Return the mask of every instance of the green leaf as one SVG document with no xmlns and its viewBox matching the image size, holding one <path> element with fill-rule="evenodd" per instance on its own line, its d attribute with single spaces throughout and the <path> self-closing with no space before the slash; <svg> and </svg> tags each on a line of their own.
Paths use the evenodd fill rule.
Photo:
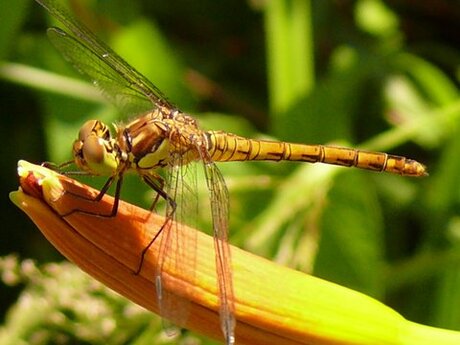
<svg viewBox="0 0 460 345">
<path fill-rule="evenodd" d="M 372 184 L 372 180 L 355 171 L 341 174 L 328 195 L 326 207 L 321 217 L 320 236 L 320 244 L 314 271 L 316 275 L 363 292 L 372 296 L 381 297 L 384 290 L 382 284 L 383 254 L 384 245 L 383 240 L 383 222 L 378 201 Z"/>
</svg>

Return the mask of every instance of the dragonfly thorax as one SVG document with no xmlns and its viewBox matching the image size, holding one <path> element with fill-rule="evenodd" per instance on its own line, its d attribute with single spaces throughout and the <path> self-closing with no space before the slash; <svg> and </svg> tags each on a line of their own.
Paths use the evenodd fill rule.
<svg viewBox="0 0 460 345">
<path fill-rule="evenodd" d="M 139 117 L 125 126 L 117 126 L 117 142 L 121 151 L 126 153 L 126 160 L 127 170 L 136 171 L 142 175 L 149 171 L 164 167 L 169 164 L 170 152 L 169 127 L 156 112 L 152 112 Z"/>
<path fill-rule="evenodd" d="M 74 141 L 73 148 L 73 154 L 75 163 L 77 167 L 94 175 L 113 176 L 119 171 L 122 155 L 111 135 L 109 128 L 103 122 L 96 120 L 89 120 L 80 129 L 78 138 Z"/>
</svg>

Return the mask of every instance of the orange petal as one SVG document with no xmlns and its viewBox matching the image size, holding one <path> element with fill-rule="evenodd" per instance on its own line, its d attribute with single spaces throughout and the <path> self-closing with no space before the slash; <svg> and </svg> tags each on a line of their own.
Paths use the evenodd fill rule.
<svg viewBox="0 0 460 345">
<path fill-rule="evenodd" d="M 393 310 L 365 295 L 337 285 L 281 266 L 232 246 L 232 261 L 237 325 L 236 330 L 236 344 L 431 344 L 460 344 L 460 333 L 428 327 L 409 322 Z M 97 195 L 97 191 L 45 168 L 21 161 L 18 170 L 20 178 L 21 190 L 10 194 L 11 200 L 30 216 L 46 237 L 65 256 L 101 282 L 138 304 L 159 314 L 155 284 L 155 269 L 158 262 L 158 251 L 161 235 L 153 244 L 147 253 L 140 274 L 134 274 L 138 267 L 142 251 L 164 223 L 163 217 L 121 201 L 117 217 L 101 217 L 94 214 L 109 214 L 114 199 L 107 195 L 99 202 L 84 200 Z M 177 297 L 178 305 L 184 300 L 191 309 L 183 326 L 217 339 L 222 339 L 219 317 L 213 239 L 203 233 L 181 225 L 178 232 L 174 227 L 168 239 L 173 240 L 164 268 L 166 273 L 163 287 Z M 85 210 L 92 213 L 75 212 L 63 217 L 74 209 Z M 169 264 L 180 263 L 182 267 Z"/>
</svg>

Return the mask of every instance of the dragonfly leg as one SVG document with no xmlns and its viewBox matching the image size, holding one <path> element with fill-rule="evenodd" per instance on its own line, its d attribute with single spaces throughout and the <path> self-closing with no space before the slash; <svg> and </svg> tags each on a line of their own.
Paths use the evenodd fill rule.
<svg viewBox="0 0 460 345">
<path fill-rule="evenodd" d="M 55 171 L 60 172 L 60 165 L 58 165 L 52 162 L 51 162 L 46 161 L 41 163 L 41 166 L 49 169 Z"/>
<path fill-rule="evenodd" d="M 121 188 L 123 180 L 123 175 L 122 174 L 110 177 L 106 182 L 97 195 L 93 198 L 86 197 L 82 195 L 74 193 L 70 191 L 66 190 L 65 193 L 69 194 L 75 197 L 91 202 L 100 202 L 103 197 L 107 192 L 111 185 L 116 181 L 116 186 L 115 190 L 114 201 L 111 212 L 107 214 L 97 213 L 85 210 L 77 209 L 72 210 L 60 216 L 66 217 L 76 212 L 95 216 L 107 218 L 111 218 L 115 217 L 118 211 Z"/>
<path fill-rule="evenodd" d="M 148 184 L 156 193 L 156 195 L 149 209 L 152 213 L 156 208 L 156 206 L 161 195 L 162 194 L 157 191 L 158 190 L 164 191 L 164 180 L 161 176 L 157 175 L 156 175 L 154 179 L 149 177 L 149 181 L 144 180 L 146 184 Z"/>
<path fill-rule="evenodd" d="M 81 171 L 75 172 L 63 172 L 62 170 L 72 164 L 74 164 L 74 162 L 72 159 L 71 161 L 67 161 L 59 165 L 52 162 L 46 161 L 41 163 L 41 167 L 42 166 L 51 170 L 64 174 L 82 174 L 82 173 Z M 88 173 L 84 173 L 83 171 L 84 175 Z"/>
<path fill-rule="evenodd" d="M 166 215 L 164 222 L 156 234 L 142 251 L 140 261 L 137 269 L 134 273 L 136 276 L 140 273 L 146 254 L 152 245 L 163 231 L 166 227 L 172 220 L 177 207 L 176 202 L 163 190 L 164 182 L 162 178 L 158 176 L 154 179 L 148 176 L 143 176 L 142 178 L 145 183 L 154 190 L 157 194 L 152 206 L 151 207 L 151 211 L 154 208 L 160 196 L 170 205 L 170 209 Z"/>
</svg>

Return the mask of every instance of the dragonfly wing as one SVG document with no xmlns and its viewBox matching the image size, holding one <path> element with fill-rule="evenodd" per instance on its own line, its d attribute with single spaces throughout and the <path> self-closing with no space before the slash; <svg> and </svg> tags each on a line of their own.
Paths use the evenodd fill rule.
<svg viewBox="0 0 460 345">
<path fill-rule="evenodd" d="M 189 279 L 194 279 L 196 256 L 196 239 L 190 232 L 184 234 L 184 224 L 192 225 L 198 213 L 198 201 L 196 191 L 196 183 L 195 164 L 188 166 L 181 164 L 182 157 L 177 154 L 171 153 L 171 164 L 168 168 L 168 173 L 165 183 L 165 190 L 168 195 L 175 203 L 175 211 L 170 203 L 166 206 L 166 216 L 172 214 L 171 226 L 167 227 L 160 241 L 159 257 L 155 280 L 157 284 L 157 295 L 160 308 L 160 312 L 164 319 L 164 327 L 167 333 L 174 333 L 173 324 L 183 325 L 188 317 L 190 310 L 190 302 L 169 292 L 167 284 L 169 274 L 175 274 L 179 280 L 182 274 Z M 173 257 L 168 253 L 174 253 Z"/>
<path fill-rule="evenodd" d="M 214 237 L 215 255 L 219 292 L 219 311 L 222 329 L 226 340 L 226 344 L 234 344 L 235 314 L 234 296 L 231 263 L 231 255 L 228 237 L 229 209 L 229 196 L 225 181 L 217 165 L 213 162 L 205 148 L 201 147 L 199 150 L 203 162 L 207 186 L 210 193 L 210 199 Z"/>
<path fill-rule="evenodd" d="M 165 106 L 173 108 L 173 106 L 155 85 L 125 61 L 108 46 L 97 38 L 93 33 L 71 15 L 68 11 L 61 7 L 53 0 L 36 0 L 54 16 L 58 18 L 66 28 L 70 30 L 74 37 L 59 29 L 53 27 L 47 31 L 52 42 L 68 61 L 74 65 L 81 73 L 86 75 L 114 104 L 125 110 L 131 107 L 136 111 L 144 111 L 149 110 L 156 106 Z"/>
<path fill-rule="evenodd" d="M 81 73 L 87 76 L 103 93 L 105 97 L 122 110 L 132 114 L 139 113 L 153 108 L 154 104 L 137 90 L 126 85 L 126 80 L 114 70 L 104 63 L 102 58 L 95 55 L 71 36 L 57 28 L 52 28 L 48 30 L 48 35 L 52 43 L 71 64 Z"/>
</svg>

